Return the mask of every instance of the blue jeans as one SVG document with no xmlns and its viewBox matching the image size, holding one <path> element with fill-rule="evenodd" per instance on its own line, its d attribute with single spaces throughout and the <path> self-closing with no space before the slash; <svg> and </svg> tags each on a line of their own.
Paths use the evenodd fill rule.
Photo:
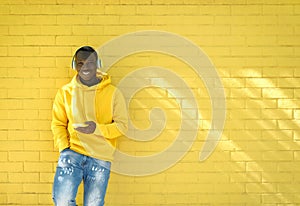
<svg viewBox="0 0 300 206">
<path fill-rule="evenodd" d="M 54 179 L 53 190 L 53 200 L 56 206 L 76 206 L 76 202 L 75 200 L 77 193 L 78 187 L 83 179 L 84 185 L 84 206 L 103 206 L 107 187 L 110 174 L 110 169 L 111 163 L 80 154 L 70 149 L 66 149 L 61 151 Z"/>
</svg>

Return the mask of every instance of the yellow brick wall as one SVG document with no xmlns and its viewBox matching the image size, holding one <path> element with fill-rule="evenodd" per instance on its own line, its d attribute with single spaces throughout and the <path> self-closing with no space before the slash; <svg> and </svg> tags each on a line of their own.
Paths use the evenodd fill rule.
<svg viewBox="0 0 300 206">
<path fill-rule="evenodd" d="M 114 77 L 114 83 L 118 82 L 127 72 L 149 65 L 163 66 L 172 70 L 186 80 L 194 94 L 201 114 L 200 128 L 195 142 L 184 158 L 172 167 L 155 175 L 135 177 L 112 173 L 106 199 L 106 205 L 117 206 L 124 205 L 228 205 L 267 206 L 300 205 L 300 67 L 300 0 L 294 0 L 172 0 L 29 0 L 1 0 L 0 13 L 0 205 L 52 205 L 51 189 L 58 153 L 53 144 L 50 128 L 52 102 L 57 89 L 70 80 L 74 74 L 70 67 L 70 60 L 77 47 L 88 44 L 97 48 L 109 40 L 126 33 L 144 30 L 160 30 L 175 33 L 190 40 L 196 44 L 209 56 L 221 78 L 225 91 L 227 108 L 225 126 L 221 140 L 216 149 L 207 160 L 199 162 L 199 154 L 211 125 L 211 109 L 209 96 L 201 79 L 196 78 L 187 66 L 172 57 L 150 52 L 129 56 L 118 62 L 110 72 Z M 178 130 L 180 119 L 170 113 L 178 110 L 179 105 L 173 104 L 174 100 L 161 89 L 150 89 L 137 94 L 131 104 L 130 114 L 134 122 L 141 127 L 149 124 L 147 107 L 160 106 L 166 111 L 167 118 L 166 129 L 160 137 L 150 142 L 135 142 L 122 138 L 120 148 L 129 153 L 139 156 L 158 152 L 166 147 L 173 139 L 173 132 Z M 78 204 L 82 206 L 82 185 L 79 191 Z M 144 99 L 149 100 L 140 108 L 140 102 Z"/>
</svg>

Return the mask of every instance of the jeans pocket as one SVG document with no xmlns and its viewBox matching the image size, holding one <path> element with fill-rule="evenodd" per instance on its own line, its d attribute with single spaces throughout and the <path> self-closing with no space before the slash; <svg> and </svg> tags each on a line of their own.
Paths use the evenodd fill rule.
<svg viewBox="0 0 300 206">
<path fill-rule="evenodd" d="M 97 159 L 93 158 L 94 160 L 94 162 L 95 166 L 99 165 L 99 166 L 104 168 L 108 170 L 110 170 L 111 166 L 111 162 Z"/>
<path fill-rule="evenodd" d="M 80 167 L 80 163 L 81 155 L 77 153 L 72 150 L 67 148 L 62 151 L 61 151 L 58 163 L 59 168 L 60 167 L 71 167 L 69 166 L 76 167 Z"/>
</svg>

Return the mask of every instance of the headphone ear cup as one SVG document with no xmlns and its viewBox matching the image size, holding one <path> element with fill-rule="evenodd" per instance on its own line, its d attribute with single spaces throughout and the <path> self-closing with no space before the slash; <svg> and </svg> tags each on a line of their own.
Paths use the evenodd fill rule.
<svg viewBox="0 0 300 206">
<path fill-rule="evenodd" d="M 100 58 L 98 56 L 97 67 L 98 68 L 102 68 L 102 66 Z"/>
<path fill-rule="evenodd" d="M 76 66 L 75 57 L 74 55 L 72 59 L 72 64 L 71 65 L 73 70 L 76 70 Z"/>
</svg>

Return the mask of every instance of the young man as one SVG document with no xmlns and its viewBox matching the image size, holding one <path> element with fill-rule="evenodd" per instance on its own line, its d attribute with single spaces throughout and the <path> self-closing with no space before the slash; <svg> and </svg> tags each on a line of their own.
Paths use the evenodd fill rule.
<svg viewBox="0 0 300 206">
<path fill-rule="evenodd" d="M 100 61 L 96 51 L 91 47 L 85 46 L 78 49 L 75 54 L 72 61 L 72 67 L 76 69 L 77 73 L 69 84 L 65 85 L 58 91 L 54 101 L 53 107 L 51 128 L 54 135 L 55 146 L 59 149 L 60 155 L 58 162 L 54 179 L 53 190 L 53 200 L 56 206 L 75 206 L 78 187 L 83 180 L 84 186 L 84 206 L 103 206 L 110 172 L 110 167 L 116 145 L 116 138 L 124 134 L 127 128 L 127 120 L 126 105 L 123 97 L 119 90 L 111 84 L 111 80 L 108 75 L 99 71 Z"/>
</svg>

